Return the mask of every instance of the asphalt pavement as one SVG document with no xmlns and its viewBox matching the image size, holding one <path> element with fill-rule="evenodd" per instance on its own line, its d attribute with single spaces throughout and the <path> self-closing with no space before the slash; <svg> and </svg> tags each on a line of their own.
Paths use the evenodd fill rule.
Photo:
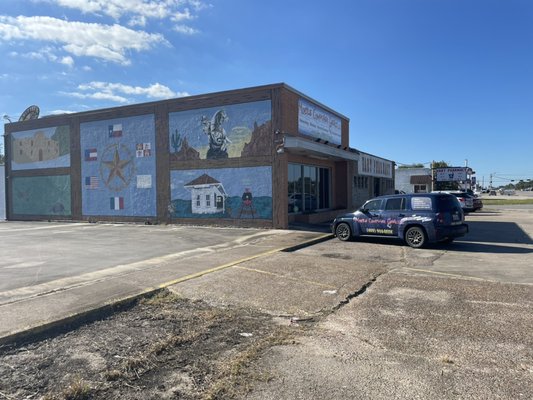
<svg viewBox="0 0 533 400">
<path fill-rule="evenodd" d="M 85 230 L 95 236 L 102 231 L 101 241 L 95 241 L 90 265 L 109 258 L 115 260 L 104 267 L 95 266 L 74 275 L 63 272 L 59 278 L 20 284 L 0 292 L 2 322 L 0 342 L 20 338 L 28 330 L 34 332 L 77 318 L 90 311 L 164 287 L 192 299 L 200 299 L 216 305 L 238 306 L 268 312 L 281 323 L 291 325 L 299 335 L 295 345 L 275 346 L 251 367 L 267 374 L 270 380 L 257 383 L 248 397 L 253 399 L 392 398 L 472 399 L 533 398 L 533 265 L 533 213 L 528 210 L 486 210 L 467 215 L 471 233 L 451 244 L 412 249 L 393 239 L 366 238 L 347 243 L 327 238 L 324 233 L 302 230 L 272 231 L 209 228 L 210 233 L 220 238 L 204 240 L 206 229 L 180 226 L 156 227 L 103 225 Z M 42 228 L 29 231 L 37 250 L 52 238 L 62 238 L 55 243 L 60 250 L 31 259 L 45 261 L 44 255 L 51 254 L 50 266 L 68 252 L 68 238 L 76 238 L 83 227 L 67 224 L 50 224 L 2 225 L 4 237 L 12 229 Z M 17 264 L 4 264 L 0 273 L 10 270 L 35 277 L 36 265 L 24 265 L 25 255 L 36 257 L 28 248 L 11 256 L 21 258 Z M 149 246 L 152 237 L 161 251 L 147 254 L 142 250 Z M 167 244 L 180 240 L 185 242 L 179 250 Z M 195 247 L 188 247 L 187 241 L 194 241 Z M 1 251 L 17 251 L 5 246 Z M 126 252 L 120 243 L 130 246 Z M 317 244 L 304 246 L 315 239 Z M 131 252 L 139 256 L 130 260 Z"/>
</svg>

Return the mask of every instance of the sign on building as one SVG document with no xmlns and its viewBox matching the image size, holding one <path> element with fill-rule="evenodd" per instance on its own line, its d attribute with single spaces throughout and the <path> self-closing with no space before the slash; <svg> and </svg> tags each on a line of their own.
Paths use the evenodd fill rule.
<svg viewBox="0 0 533 400">
<path fill-rule="evenodd" d="M 448 167 L 446 168 L 439 168 L 435 169 L 436 182 L 448 182 L 467 181 L 467 173 L 468 167 Z"/>
<path fill-rule="evenodd" d="M 367 154 L 361 153 L 360 158 L 358 165 L 358 171 L 359 175 L 368 175 L 387 178 L 392 178 L 392 162 L 376 157 Z"/>
<path fill-rule="evenodd" d="M 305 135 L 323 140 L 333 144 L 341 144 L 341 119 L 338 117 L 303 99 L 299 99 L 298 124 L 299 132 Z"/>
</svg>

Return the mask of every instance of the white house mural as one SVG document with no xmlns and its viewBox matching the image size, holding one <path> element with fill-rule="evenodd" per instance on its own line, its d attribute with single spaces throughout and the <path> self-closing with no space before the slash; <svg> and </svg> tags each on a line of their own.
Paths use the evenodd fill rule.
<svg viewBox="0 0 533 400">
<path fill-rule="evenodd" d="M 82 213 L 86 216 L 123 216 L 150 217 L 156 215 L 155 142 L 155 124 L 153 114 L 125 118 L 84 123 L 80 125 L 82 188 Z"/>
<path fill-rule="evenodd" d="M 70 131 L 69 126 L 56 126 L 58 127 L 42 128 L 34 130 L 16 132 L 12 134 L 11 157 L 11 166 L 12 170 L 22 170 L 51 168 L 70 167 Z"/>
<path fill-rule="evenodd" d="M 171 208 L 173 217 L 182 218 L 205 218 L 272 219 L 272 170 L 270 166 L 262 167 L 240 168 L 226 168 L 202 170 L 177 170 L 171 171 Z"/>
<path fill-rule="evenodd" d="M 201 159 L 219 159 L 249 157 L 269 154 L 270 148 L 271 114 L 271 101 L 262 101 L 238 104 L 209 108 L 182 111 L 169 114 L 169 133 L 171 160 L 178 161 Z"/>
</svg>

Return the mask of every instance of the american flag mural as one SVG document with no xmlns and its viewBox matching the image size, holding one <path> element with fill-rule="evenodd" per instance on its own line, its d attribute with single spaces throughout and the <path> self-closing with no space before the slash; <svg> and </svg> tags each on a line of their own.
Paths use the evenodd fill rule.
<svg viewBox="0 0 533 400">
<path fill-rule="evenodd" d="M 99 184 L 99 180 L 98 177 L 94 176 L 87 176 L 89 177 L 85 177 L 85 187 L 88 189 L 98 189 Z"/>
</svg>

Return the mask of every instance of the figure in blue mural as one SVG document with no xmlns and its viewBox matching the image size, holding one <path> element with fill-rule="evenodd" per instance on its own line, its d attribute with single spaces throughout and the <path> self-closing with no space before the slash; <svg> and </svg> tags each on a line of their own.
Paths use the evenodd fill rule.
<svg viewBox="0 0 533 400">
<path fill-rule="evenodd" d="M 251 191 L 250 188 L 245 188 L 244 192 L 242 195 L 242 202 L 240 211 L 239 218 L 243 218 L 243 215 L 251 215 L 252 218 L 255 218 L 255 211 L 253 205 L 253 196 Z"/>
<path fill-rule="evenodd" d="M 202 122 L 203 131 L 209 138 L 209 149 L 206 158 L 209 159 L 213 159 L 228 158 L 227 148 L 227 144 L 232 142 L 228 138 L 222 124 L 228 120 L 227 113 L 223 110 L 218 110 L 209 121 L 206 116 L 202 116 L 201 122 Z"/>
</svg>

